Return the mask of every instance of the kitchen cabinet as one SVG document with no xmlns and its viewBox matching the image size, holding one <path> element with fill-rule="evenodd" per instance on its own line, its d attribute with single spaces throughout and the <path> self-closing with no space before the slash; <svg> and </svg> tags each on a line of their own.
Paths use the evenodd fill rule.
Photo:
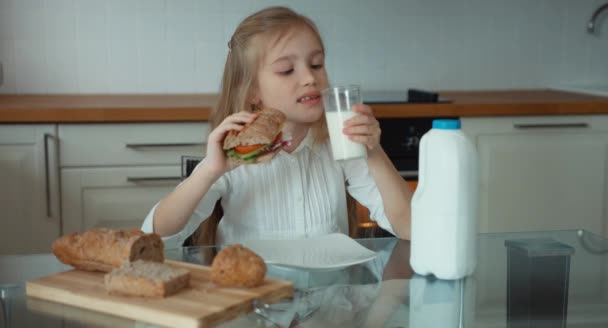
<svg viewBox="0 0 608 328">
<path fill-rule="evenodd" d="M 465 117 L 461 118 L 463 130 L 476 145 L 480 162 L 481 187 L 479 232 L 500 232 L 575 229 L 585 229 L 608 237 L 606 214 L 607 195 L 608 115 L 574 115 L 570 116 L 476 117 Z"/>
<path fill-rule="evenodd" d="M 78 232 L 99 227 L 118 229 L 131 229 L 140 227 L 143 220 L 155 203 L 171 192 L 180 181 L 180 166 L 141 167 L 103 167 L 62 169 L 62 176 L 63 216 L 65 224 L 64 233 Z"/>
<path fill-rule="evenodd" d="M 181 156 L 202 156 L 205 151 L 205 140 L 210 128 L 207 122 L 199 123 L 140 123 L 118 124 L 63 124 L 59 126 L 62 197 L 61 203 L 64 225 L 63 233 L 79 232 L 99 227 L 118 229 L 139 228 L 151 208 L 178 185 L 181 175 Z"/>
<path fill-rule="evenodd" d="M 18 254 L 48 252 L 52 241 L 60 235 L 61 223 L 59 200 L 59 188 L 57 146 L 57 130 L 56 125 L 48 124 L 33 124 L 29 125 L 0 125 L 0 207 L 3 211 L 0 215 L 0 255 L 7 254 Z"/>
</svg>

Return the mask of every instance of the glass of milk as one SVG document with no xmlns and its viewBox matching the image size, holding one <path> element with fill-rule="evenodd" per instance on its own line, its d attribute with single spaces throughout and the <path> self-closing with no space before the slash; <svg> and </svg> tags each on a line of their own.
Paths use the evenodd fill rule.
<svg viewBox="0 0 608 328">
<path fill-rule="evenodd" d="M 343 133 L 344 121 L 358 114 L 352 110 L 353 105 L 361 103 L 360 88 L 356 85 L 351 85 L 347 86 L 333 86 L 326 89 L 322 90 L 322 96 L 329 133 L 330 141 L 334 160 L 344 160 L 365 157 L 367 156 L 366 146 L 364 144 L 353 142 Z"/>
</svg>

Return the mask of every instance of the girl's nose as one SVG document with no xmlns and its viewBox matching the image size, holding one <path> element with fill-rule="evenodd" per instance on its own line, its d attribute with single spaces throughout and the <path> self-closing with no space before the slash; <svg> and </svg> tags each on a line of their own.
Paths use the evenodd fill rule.
<svg viewBox="0 0 608 328">
<path fill-rule="evenodd" d="M 302 85 L 310 85 L 315 84 L 316 80 L 316 78 L 314 74 L 311 69 L 307 67 L 302 70 L 301 81 Z"/>
</svg>

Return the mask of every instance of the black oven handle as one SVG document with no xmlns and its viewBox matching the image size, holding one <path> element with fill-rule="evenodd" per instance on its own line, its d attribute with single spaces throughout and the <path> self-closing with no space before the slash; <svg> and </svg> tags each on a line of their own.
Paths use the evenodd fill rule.
<svg viewBox="0 0 608 328">
<path fill-rule="evenodd" d="M 401 177 L 406 178 L 418 178 L 418 171 L 411 171 L 405 170 L 403 171 L 398 171 Z"/>
</svg>

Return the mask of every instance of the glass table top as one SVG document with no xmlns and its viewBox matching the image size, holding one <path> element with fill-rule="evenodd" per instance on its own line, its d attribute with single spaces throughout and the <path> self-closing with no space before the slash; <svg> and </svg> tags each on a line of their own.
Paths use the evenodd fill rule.
<svg viewBox="0 0 608 328">
<path fill-rule="evenodd" d="M 272 304 L 253 302 L 254 312 L 224 323 L 219 327 L 331 327 L 336 326 L 359 327 L 602 327 L 608 327 L 608 240 L 585 231 L 568 231 L 478 234 L 478 265 L 473 275 L 460 280 L 442 280 L 416 275 L 409 266 L 410 242 L 392 238 L 358 239 L 359 244 L 378 253 L 374 260 L 340 269 L 323 271 L 313 271 L 269 265 L 267 276 L 293 281 L 295 289 L 295 297 Z M 0 256 L 0 327 L 156 327 L 150 324 L 25 296 L 25 281 L 71 269 L 57 261 L 52 254 Z M 219 247 L 190 247 L 164 250 L 166 258 L 209 266 Z"/>
</svg>

